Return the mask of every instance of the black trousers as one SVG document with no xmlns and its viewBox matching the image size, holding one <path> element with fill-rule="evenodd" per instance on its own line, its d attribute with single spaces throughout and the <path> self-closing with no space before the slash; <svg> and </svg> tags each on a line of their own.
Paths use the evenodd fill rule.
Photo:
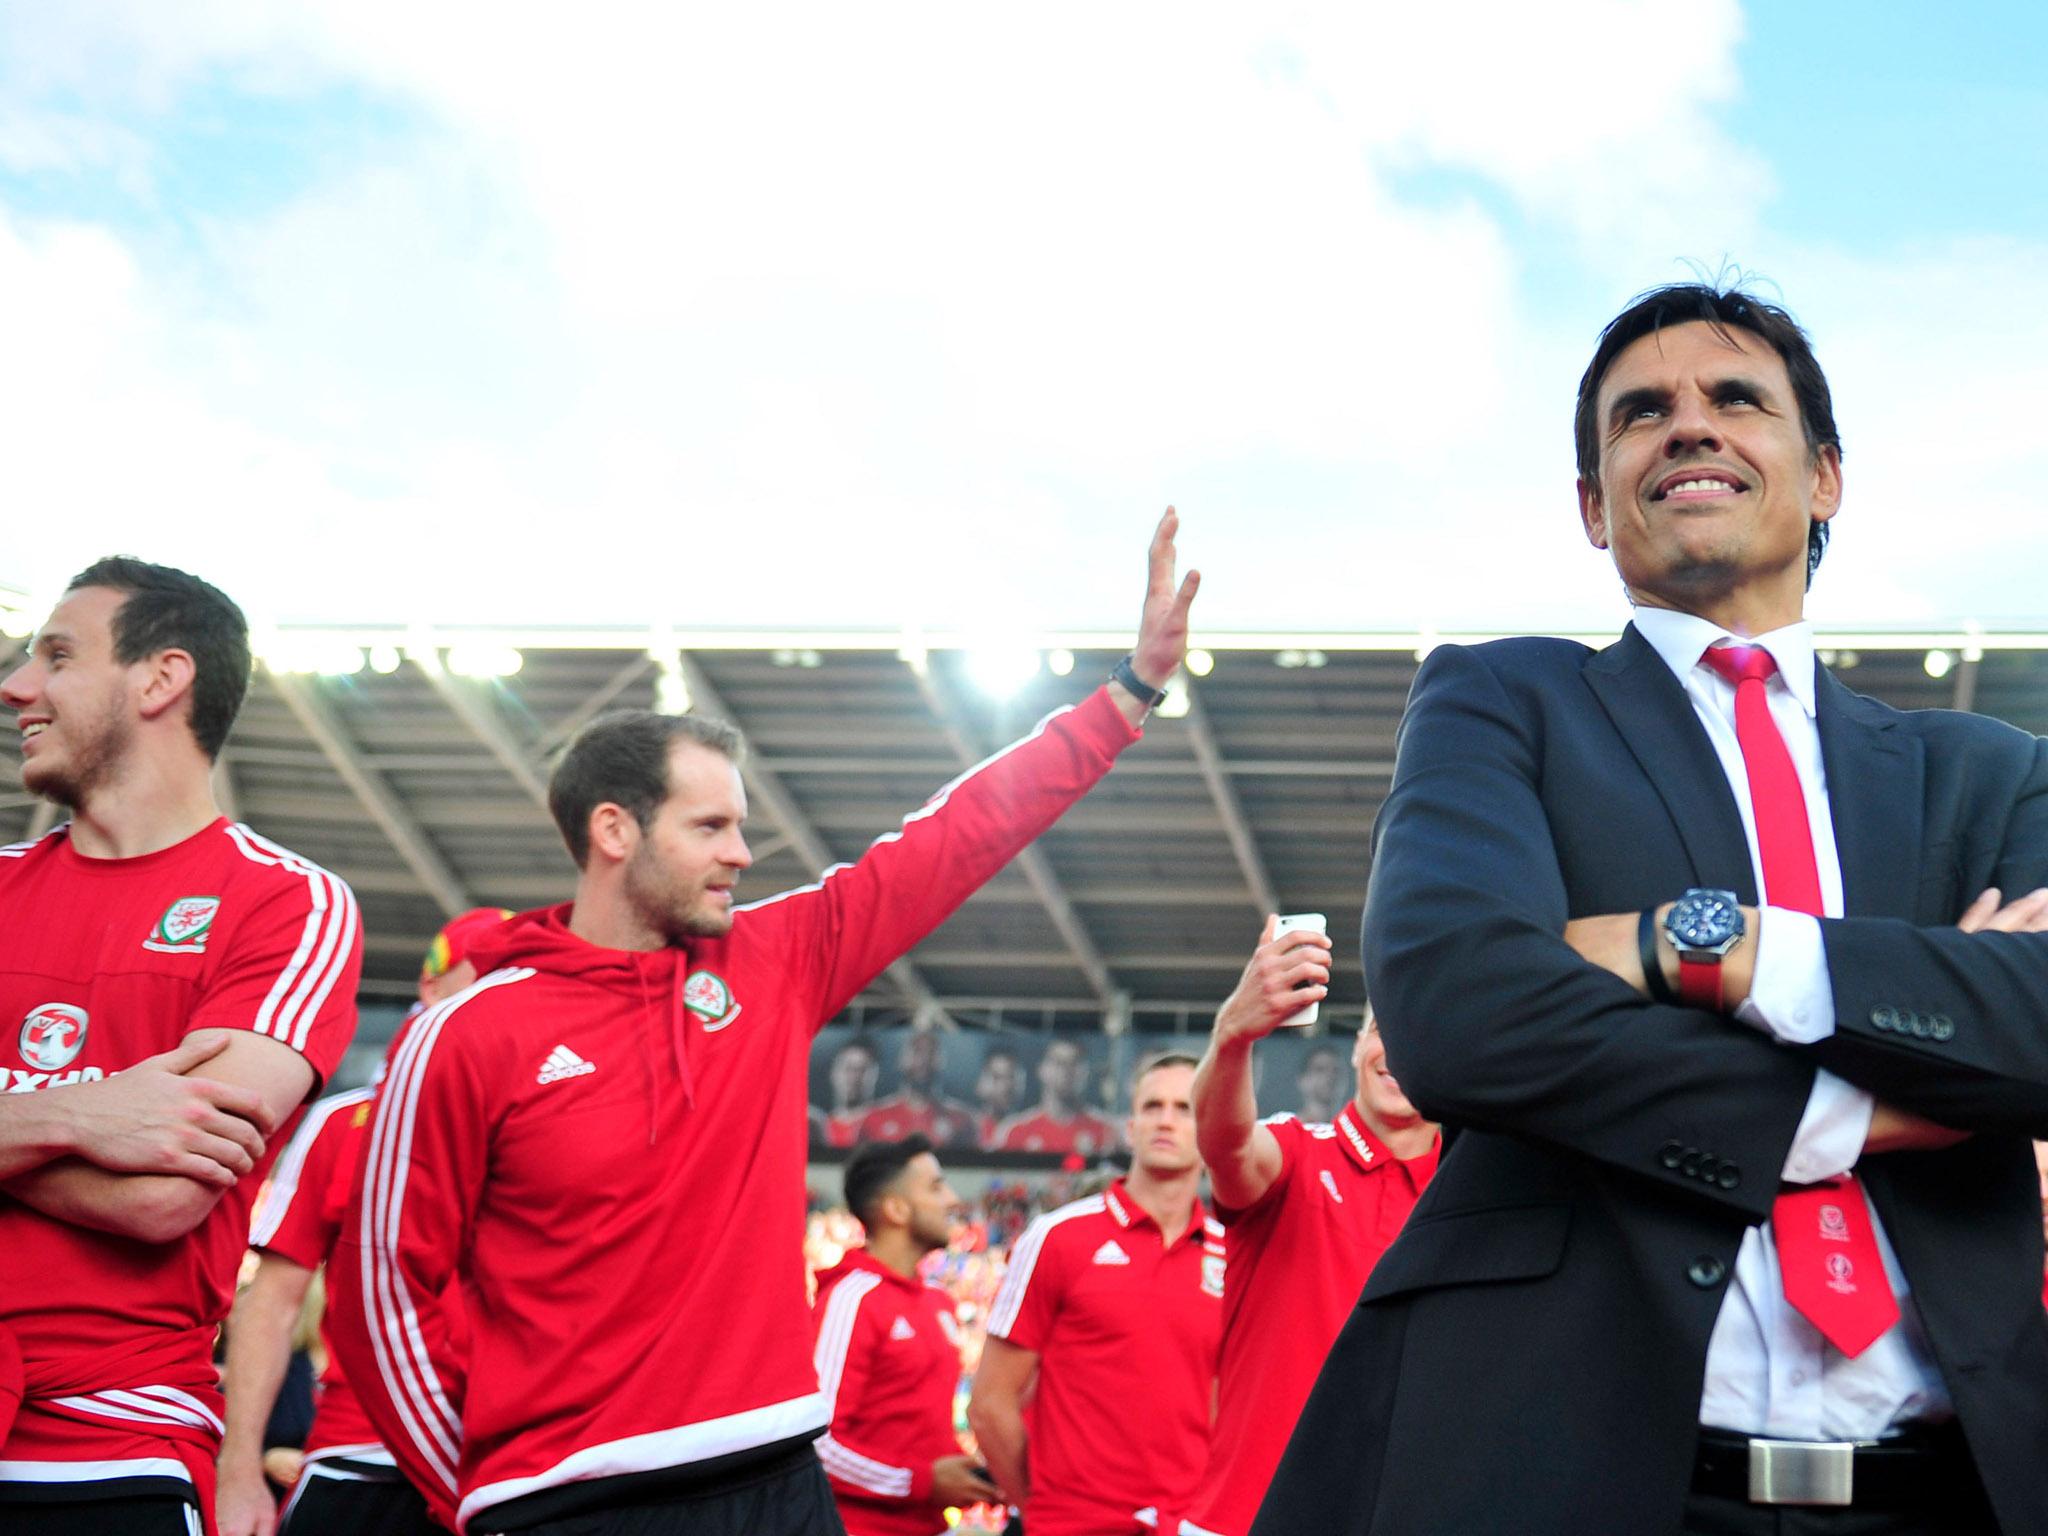
<svg viewBox="0 0 2048 1536">
<path fill-rule="evenodd" d="M 425 1500 L 410 1483 L 400 1478 L 369 1478 L 346 1470 L 328 1467 L 316 1461 L 306 1468 L 285 1509 L 277 1536 L 449 1536 L 428 1514 Z"/>
<path fill-rule="evenodd" d="M 1684 1536 L 1999 1536 L 2000 1528 L 1980 1488 L 1943 1504 L 1909 1509 L 1876 1510 L 1756 1505 L 1729 1498 L 1694 1493 L 1687 1499 Z"/>
<path fill-rule="evenodd" d="M 168 1536 L 199 1536 L 204 1529 L 197 1508 L 187 1500 L 175 1496 L 151 1495 L 138 1497 L 64 1500 L 55 1502 L 0 1502 L 0 1530 L 11 1536 Z"/>
<path fill-rule="evenodd" d="M 824 1470 L 809 1454 L 793 1466 L 783 1467 L 755 1481 L 709 1493 L 687 1496 L 674 1495 L 621 1504 L 519 1528 L 520 1536 L 846 1536 Z"/>
</svg>

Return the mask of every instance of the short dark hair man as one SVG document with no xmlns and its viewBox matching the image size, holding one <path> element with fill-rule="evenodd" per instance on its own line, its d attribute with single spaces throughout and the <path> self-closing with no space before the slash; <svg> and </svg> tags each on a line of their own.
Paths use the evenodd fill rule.
<svg viewBox="0 0 2048 1536">
<path fill-rule="evenodd" d="M 952 784 L 860 857 L 797 889 L 736 909 L 733 888 L 748 866 L 745 787 L 732 751 L 689 720 L 632 711 L 587 725 L 558 766 L 549 799 L 580 868 L 573 902 L 515 918 L 475 947 L 479 984 L 421 1017 L 396 1051 L 373 1117 L 364 1180 L 333 1265 L 335 1344 L 386 1443 L 443 1521 L 475 1531 L 560 1528 L 809 1536 L 841 1528 L 811 1442 L 828 1424 L 809 1345 L 807 1284 L 797 1233 L 805 1208 L 807 1058 L 817 1031 L 1106 774 L 1183 653 L 1195 575 L 1176 588 L 1171 510 L 1151 542 L 1147 596 L 1136 649 L 1104 688 Z M 472 1328 L 466 1390 L 451 1381 L 437 1302 L 459 1265 Z"/>
<path fill-rule="evenodd" d="M 1299 1102 L 1298 1118 L 1309 1123 L 1335 1123 L 1342 1100 L 1342 1089 L 1345 1060 L 1343 1052 L 1327 1042 L 1316 1042 L 1304 1054 L 1296 1079 Z"/>
<path fill-rule="evenodd" d="M 116 556 L 82 570 L 38 632 L 28 658 L 0 687 L 21 728 L 24 787 L 72 811 L 70 821 L 37 840 L 0 850 L 0 1019 L 14 1050 L 0 1112 L 0 1325 L 20 1341 L 26 1400 L 0 1447 L 0 1522 L 10 1532 L 182 1530 L 210 1505 L 222 1406 L 211 1341 L 231 1302 L 257 1183 L 302 1103 L 341 1059 L 353 1030 L 362 938 L 353 895 L 338 878 L 219 814 L 210 774 L 249 682 L 250 655 L 242 613 L 219 589 L 183 571 Z M 34 1134 L 45 1114 L 67 1128 Z"/>
<path fill-rule="evenodd" d="M 1220 1010 L 1194 1086 L 1197 1138 L 1230 1254 L 1217 1389 L 1218 1412 L 1206 1471 L 1178 1536 L 1246 1536 L 1319 1368 L 1379 1258 L 1400 1229 L 1438 1165 L 1439 1130 L 1409 1103 L 1388 1066 L 1385 1044 L 1369 1011 L 1350 1052 L 1357 1090 L 1330 1122 L 1314 1123 L 1286 1114 L 1258 1119 L 1252 1071 L 1254 1047 L 1307 1003 L 1327 995 L 1331 941 L 1322 933 L 1299 930 L 1277 935 L 1271 917 L 1238 985 Z"/>
<path fill-rule="evenodd" d="M 1000 1125 L 1013 1111 L 1023 1088 L 1023 1074 L 1021 1062 L 1015 1050 L 1006 1045 L 994 1044 L 984 1051 L 974 1088 L 977 1117 L 977 1142 L 982 1148 L 993 1150 L 997 1145 Z"/>
<path fill-rule="evenodd" d="M 1848 1509 L 1798 1511 L 1801 1531 L 2048 1531 L 2048 1327 L 2040 1303 L 2041 1235 L 2026 1133 L 2048 1130 L 2048 961 L 2048 744 L 1974 715 L 1896 711 L 1851 693 L 1818 666 L 1802 606 L 1824 529 L 1842 502 L 1841 450 L 1823 376 L 1790 316 L 1750 296 L 1688 285 L 1647 294 L 1607 327 L 1579 391 L 1579 504 L 1586 537 L 1610 555 L 1636 610 L 1628 631 L 1606 651 L 1540 638 L 1432 650 L 1409 699 L 1393 787 L 1377 824 L 1364 936 L 1366 974 L 1410 1098 L 1462 1134 L 1339 1338 L 1260 1516 L 1260 1536 L 1315 1526 L 1357 1532 L 1484 1529 L 1511 1516 L 1519 1532 L 1777 1531 L 1780 1503 L 1839 1499 Z M 2037 893 L 2002 909 L 1993 888 Z"/>
<path fill-rule="evenodd" d="M 875 1100 L 880 1070 L 880 1056 L 873 1042 L 864 1035 L 855 1035 L 835 1048 L 827 1068 L 827 1090 L 831 1097 L 830 1108 L 824 1111 L 818 1131 L 825 1146 L 850 1147 L 858 1142 L 861 1125 Z"/>
<path fill-rule="evenodd" d="M 969 1406 L 969 1421 L 996 1480 L 1022 1509 L 1030 1536 L 1082 1536 L 1147 1527 L 1172 1532 L 1195 1490 L 1207 1452 L 1224 1289 L 1223 1230 L 1202 1211 L 1196 1192 L 1201 1172 L 1193 1115 L 1194 1058 L 1171 1053 L 1146 1064 L 1135 1081 L 1127 1135 L 1134 1152 L 1131 1172 L 1100 1194 L 1070 1203 L 1035 1220 L 1015 1246 L 988 1319 L 988 1331 Z"/>
<path fill-rule="evenodd" d="M 1035 1070 L 1042 1095 L 1034 1108 L 1011 1117 L 997 1128 L 995 1145 L 1002 1150 L 1038 1151 L 1089 1156 L 1108 1152 L 1115 1144 L 1115 1130 L 1108 1120 L 1085 1107 L 1089 1068 L 1087 1052 L 1079 1041 L 1056 1037 L 1045 1046 Z"/>
<path fill-rule="evenodd" d="M 920 1134 L 894 1141 L 865 1142 L 849 1159 L 844 1174 L 845 1202 L 865 1228 L 866 1244 L 849 1250 L 838 1265 L 820 1274 L 814 1312 L 814 1358 L 831 1425 L 815 1445 L 849 1536 L 936 1536 L 947 1529 L 944 1510 L 1001 1498 L 975 1458 L 962 1452 L 953 1428 L 954 1398 L 962 1368 L 952 1297 L 918 1276 L 924 1256 L 944 1248 L 960 1218 L 960 1205 L 928 1138 Z"/>
</svg>

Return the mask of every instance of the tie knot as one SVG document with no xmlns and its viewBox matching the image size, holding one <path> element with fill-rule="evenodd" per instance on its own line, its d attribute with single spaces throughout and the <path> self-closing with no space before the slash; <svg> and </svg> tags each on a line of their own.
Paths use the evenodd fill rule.
<svg viewBox="0 0 2048 1536">
<path fill-rule="evenodd" d="M 1703 655 L 1702 662 L 1733 684 L 1749 681 L 1764 681 L 1776 673 L 1776 664 L 1769 651 L 1760 646 L 1709 647 Z"/>
</svg>

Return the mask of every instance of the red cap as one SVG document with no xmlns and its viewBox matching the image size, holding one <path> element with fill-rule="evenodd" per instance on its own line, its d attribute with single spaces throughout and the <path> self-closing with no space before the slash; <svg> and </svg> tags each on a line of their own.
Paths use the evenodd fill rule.
<svg viewBox="0 0 2048 1536">
<path fill-rule="evenodd" d="M 436 979 L 462 963 L 477 936 L 514 916 L 512 910 L 494 907 L 479 907 L 467 911 L 449 920 L 438 932 L 429 947 L 423 961 L 420 979 L 424 982 Z"/>
</svg>

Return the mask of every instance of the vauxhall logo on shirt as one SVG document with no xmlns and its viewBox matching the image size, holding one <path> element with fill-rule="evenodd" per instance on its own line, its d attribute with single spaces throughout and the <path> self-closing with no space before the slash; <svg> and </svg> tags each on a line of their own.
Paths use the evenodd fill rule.
<svg viewBox="0 0 2048 1536">
<path fill-rule="evenodd" d="M 86 1010 L 69 1004 L 52 1002 L 37 1005 L 25 1017 L 18 1036 L 18 1053 L 31 1070 L 9 1069 L 5 1092 L 25 1092 L 44 1087 L 100 1079 L 105 1075 L 99 1067 L 75 1068 L 66 1072 L 84 1047 L 90 1020 Z"/>
</svg>

